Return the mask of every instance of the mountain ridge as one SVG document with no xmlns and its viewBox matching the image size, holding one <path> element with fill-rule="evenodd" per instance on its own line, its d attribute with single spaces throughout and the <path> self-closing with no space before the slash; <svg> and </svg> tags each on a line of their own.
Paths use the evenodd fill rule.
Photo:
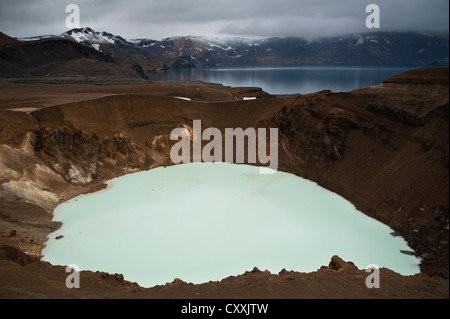
<svg viewBox="0 0 450 319">
<path fill-rule="evenodd" d="M 255 61 L 263 64 L 268 63 L 273 64 L 278 57 L 280 64 L 289 64 L 293 62 L 302 62 L 306 64 L 311 63 L 304 56 L 310 49 L 317 55 L 321 55 L 319 49 L 336 53 L 341 50 L 360 49 L 368 56 L 375 55 L 379 60 L 373 60 L 374 64 L 387 64 L 398 63 L 408 57 L 398 53 L 394 47 L 401 46 L 401 50 L 418 49 L 410 53 L 416 56 L 403 63 L 410 63 L 419 65 L 436 64 L 443 66 L 448 66 L 448 36 L 431 33 L 409 32 L 378 32 L 356 33 L 333 37 L 326 37 L 311 39 L 300 37 L 274 37 L 254 39 L 240 37 L 212 38 L 201 36 L 174 36 L 158 40 L 148 38 L 138 39 L 129 39 L 103 31 L 101 32 L 86 27 L 67 31 L 56 37 L 73 39 L 79 43 L 105 45 L 112 44 L 117 45 L 121 44 L 131 46 L 142 50 L 146 53 L 150 53 L 173 57 L 178 54 L 179 57 L 195 56 L 199 49 L 213 53 L 226 53 L 226 58 L 234 59 L 235 63 L 239 64 L 242 57 L 246 56 L 257 57 L 261 55 L 270 58 L 269 61 Z M 332 54 L 328 61 L 312 60 L 318 64 L 325 62 L 335 64 L 342 64 L 343 59 L 338 59 L 338 54 Z M 394 53 L 403 57 L 392 62 L 382 58 L 383 54 L 390 55 Z M 281 51 L 283 50 L 292 51 L 289 55 L 273 56 L 272 51 Z M 432 56 L 426 57 L 427 51 L 437 52 Z M 299 59 L 292 61 L 294 55 L 303 57 L 303 60 Z M 219 63 L 222 61 L 204 61 L 210 64 Z M 359 63 L 367 64 L 368 60 L 362 59 Z M 376 47 L 382 51 L 373 52 Z"/>
<path fill-rule="evenodd" d="M 159 40 L 145 39 L 129 39 L 104 31 L 99 32 L 87 27 L 69 30 L 59 35 L 50 35 L 16 39 L 4 36 L 7 45 L 0 45 L 0 77 L 49 76 L 77 75 L 82 76 L 96 76 L 105 72 L 111 76 L 146 80 L 148 72 L 171 69 L 198 67 L 244 66 L 284 66 L 307 65 L 387 65 L 420 67 L 429 66 L 448 66 L 448 36 L 410 32 L 378 32 L 358 33 L 336 37 L 309 39 L 298 37 L 277 37 L 258 39 L 251 39 L 239 37 L 223 38 L 211 38 L 199 36 L 176 36 Z M 23 54 L 23 47 L 39 46 L 39 42 L 43 48 L 36 49 L 37 54 L 46 56 L 39 65 L 34 65 L 32 69 L 23 66 L 22 62 L 10 57 Z M 88 61 L 85 56 L 74 56 L 73 49 L 80 52 L 88 52 L 97 57 Z M 56 51 L 64 59 L 57 68 L 52 65 Z M 73 42 L 64 53 L 60 50 L 62 41 Z M 35 55 L 21 61 L 36 60 Z M 81 63 L 75 64 L 73 59 L 83 59 Z"/>
<path fill-rule="evenodd" d="M 259 64 L 370 64 L 378 65 L 395 64 L 401 63 L 415 65 L 448 66 L 448 37 L 431 34 L 412 32 L 377 32 L 357 33 L 334 37 L 326 37 L 314 39 L 310 39 L 299 37 L 276 37 L 257 39 L 251 39 L 239 37 L 219 38 L 211 38 L 199 36 L 176 36 L 163 39 L 159 41 L 151 39 L 131 40 L 105 32 L 96 32 L 89 28 L 82 29 L 74 29 L 64 33 L 60 36 L 74 38 L 73 34 L 86 34 L 107 36 L 109 41 L 132 45 L 142 50 L 145 54 L 150 53 L 168 57 L 184 59 L 197 66 L 204 65 L 212 66 L 224 64 L 230 64 L 245 65 L 250 63 Z M 86 42 L 92 44 L 92 40 L 86 38 Z M 342 58 L 351 53 L 348 59 Z M 386 58 L 395 55 L 393 59 Z M 396 46 L 400 46 L 400 52 Z"/>
</svg>

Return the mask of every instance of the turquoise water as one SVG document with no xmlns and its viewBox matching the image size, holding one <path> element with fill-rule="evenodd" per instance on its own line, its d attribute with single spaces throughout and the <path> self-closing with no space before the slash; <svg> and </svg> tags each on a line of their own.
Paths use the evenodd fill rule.
<svg viewBox="0 0 450 319">
<path fill-rule="evenodd" d="M 417 257 L 402 254 L 399 250 L 411 250 L 401 237 L 393 237 L 389 227 L 357 211 L 350 202 L 312 182 L 281 171 L 271 175 L 260 175 L 258 167 L 223 163 L 192 163 L 138 172 L 115 179 L 106 191 L 78 197 L 60 205 L 55 211 L 54 219 L 63 223 L 61 228 L 49 236 L 42 259 L 56 265 L 77 264 L 81 270 L 103 271 L 123 274 L 126 280 L 137 282 L 144 288 L 166 283 L 178 278 L 188 282 L 201 283 L 243 273 L 256 267 L 276 273 L 282 269 L 306 272 L 315 271 L 323 265 L 327 265 L 334 254 L 352 261 L 362 270 L 371 264 L 389 268 L 403 275 L 410 275 L 420 272 Z M 57 235 L 63 235 L 63 239 L 55 240 Z"/>
</svg>

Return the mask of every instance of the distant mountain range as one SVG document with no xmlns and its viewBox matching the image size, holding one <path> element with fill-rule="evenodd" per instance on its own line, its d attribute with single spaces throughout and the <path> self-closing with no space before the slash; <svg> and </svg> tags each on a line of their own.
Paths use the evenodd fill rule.
<svg viewBox="0 0 450 319">
<path fill-rule="evenodd" d="M 0 77 L 20 77 L 33 75 L 44 76 L 77 75 L 102 75 L 146 78 L 145 73 L 162 69 L 206 66 L 239 66 L 260 65 L 264 66 L 297 65 L 396 65 L 419 66 L 449 66 L 449 45 L 448 36 L 407 32 L 374 32 L 311 40 L 291 37 L 287 38 L 249 39 L 240 38 L 214 39 L 192 36 L 167 38 L 160 41 L 148 39 L 128 39 L 105 32 L 97 32 L 87 27 L 68 31 L 58 36 L 52 35 L 14 39 L 0 33 Z"/>
</svg>

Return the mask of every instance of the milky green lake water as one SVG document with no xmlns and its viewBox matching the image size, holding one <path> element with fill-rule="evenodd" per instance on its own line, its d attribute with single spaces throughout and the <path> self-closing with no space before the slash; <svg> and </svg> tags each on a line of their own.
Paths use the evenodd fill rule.
<svg viewBox="0 0 450 319">
<path fill-rule="evenodd" d="M 53 219 L 63 223 L 60 229 L 49 235 L 42 259 L 56 265 L 77 265 L 82 270 L 102 271 L 123 274 L 126 279 L 147 287 L 172 282 L 175 278 L 194 283 L 213 281 L 241 274 L 256 267 L 276 273 L 283 269 L 304 272 L 315 271 L 328 263 L 333 255 L 353 261 L 358 268 L 363 269 L 372 264 L 388 268 L 403 275 L 412 275 L 420 272 L 418 258 L 399 252 L 410 249 L 402 237 L 393 237 L 389 227 L 357 211 L 350 202 L 312 182 L 281 171 L 271 175 L 260 175 L 258 167 L 223 163 L 206 164 L 192 163 L 138 172 L 115 179 L 105 191 L 75 198 L 57 207 Z M 63 239 L 55 240 L 58 235 L 63 235 Z"/>
</svg>

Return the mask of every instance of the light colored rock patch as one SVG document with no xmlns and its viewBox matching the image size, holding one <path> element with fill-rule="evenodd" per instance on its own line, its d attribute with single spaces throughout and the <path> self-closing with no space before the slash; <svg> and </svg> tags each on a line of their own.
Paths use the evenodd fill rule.
<svg viewBox="0 0 450 319">
<path fill-rule="evenodd" d="M 88 184 L 92 182 L 92 172 L 85 172 L 82 168 L 75 164 L 71 163 L 71 167 L 68 172 L 68 175 L 65 177 L 72 183 L 78 185 Z"/>
<path fill-rule="evenodd" d="M 53 209 L 60 199 L 58 195 L 47 190 L 43 190 L 41 186 L 37 183 L 33 181 L 28 180 L 24 180 L 14 181 L 15 180 L 2 184 L 1 189 L 6 191 L 11 194 L 17 198 L 36 205 L 49 209 Z"/>
<path fill-rule="evenodd" d="M 60 201 L 59 195 L 49 191 L 49 181 L 54 181 L 64 183 L 64 179 L 59 175 L 46 166 L 41 163 L 34 155 L 33 141 L 34 135 L 29 133 L 22 144 L 19 148 L 13 148 L 7 145 L 0 145 L 0 182 L 4 182 L 0 186 L 0 191 L 5 194 L 50 210 L 54 208 L 56 203 Z"/>
<path fill-rule="evenodd" d="M 57 163 L 53 163 L 51 164 L 53 168 L 58 174 L 63 175 L 64 175 L 62 166 L 60 165 L 62 164 Z"/>
<path fill-rule="evenodd" d="M 52 170 L 48 167 L 40 164 L 36 164 L 35 167 L 35 171 L 37 176 L 42 176 L 46 178 L 54 178 L 58 180 L 63 181 L 63 180 L 60 175 L 59 175 Z"/>
<path fill-rule="evenodd" d="M 11 168 L 11 163 L 12 161 L 13 163 L 16 158 L 20 158 L 20 153 L 16 150 L 7 145 L 0 145 L 0 180 L 7 181 L 13 179 L 17 179 L 20 177 L 20 173 L 15 170 L 16 169 Z"/>
<path fill-rule="evenodd" d="M 34 156 L 34 148 L 36 137 L 33 133 L 29 132 L 28 132 L 24 140 L 21 145 L 20 150 L 23 151 L 28 154 L 33 154 Z"/>
<path fill-rule="evenodd" d="M 9 168 L 2 163 L 0 159 L 0 180 L 5 180 L 18 179 L 20 175 L 19 174 L 18 172 L 14 170 Z"/>
<path fill-rule="evenodd" d="M 125 167 L 123 170 L 123 171 L 125 174 L 129 174 L 134 173 L 139 171 L 139 169 L 137 168 L 131 168 Z"/>
<path fill-rule="evenodd" d="M 157 136 L 156 136 L 152 139 L 151 144 L 153 147 L 157 147 L 157 143 L 162 139 L 163 135 L 159 135 Z"/>
</svg>

